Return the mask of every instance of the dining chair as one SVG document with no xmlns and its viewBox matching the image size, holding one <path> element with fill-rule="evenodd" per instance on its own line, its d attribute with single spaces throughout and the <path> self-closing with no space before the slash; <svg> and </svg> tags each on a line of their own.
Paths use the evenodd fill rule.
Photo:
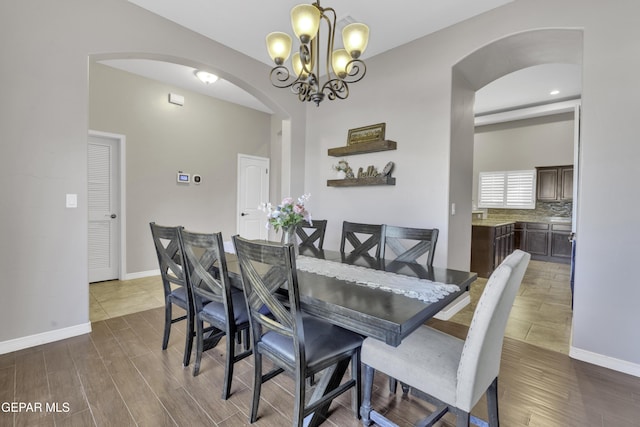
<svg viewBox="0 0 640 427">
<path fill-rule="evenodd" d="M 395 256 L 394 261 L 398 261 L 410 263 L 417 263 L 424 259 L 423 263 L 428 266 L 432 265 L 439 232 L 438 228 L 430 229 L 413 228 L 385 225 L 384 238 L 384 244 L 382 257 L 386 258 L 387 253 L 386 249 L 389 248 L 393 256 Z"/>
<path fill-rule="evenodd" d="M 313 220 L 312 222 L 302 221 L 296 225 L 296 233 L 300 241 L 299 246 L 303 246 L 312 247 L 316 249 L 323 249 L 324 240 L 327 222 L 327 220 Z"/>
<path fill-rule="evenodd" d="M 375 249 L 375 257 L 380 257 L 382 242 L 384 234 L 384 225 L 379 225 L 356 223 L 343 221 L 341 241 L 340 248 L 340 252 L 346 253 L 346 243 L 348 242 L 352 248 L 349 253 L 353 255 L 368 255 L 372 249 Z M 366 238 L 363 243 L 360 239 Z"/>
<path fill-rule="evenodd" d="M 226 336 L 226 361 L 222 399 L 226 400 L 230 395 L 234 368 L 234 364 L 249 356 L 252 352 L 249 346 L 249 321 L 244 294 L 239 290 L 232 288 L 228 273 L 222 233 L 205 234 L 190 232 L 180 228 L 179 234 L 184 260 L 186 280 L 193 298 L 194 316 L 196 335 L 196 357 L 192 375 L 198 376 L 203 351 L 215 348 L 221 339 Z M 236 354 L 235 337 L 245 345 L 242 352 Z M 209 328 L 204 328 L 204 323 L 210 324 Z"/>
<path fill-rule="evenodd" d="M 171 326 L 175 323 L 186 320 L 185 348 L 183 358 L 183 366 L 189 366 L 194 334 L 192 299 L 190 293 L 182 266 L 183 260 L 179 238 L 179 231 L 184 227 L 178 226 L 161 226 L 152 221 L 150 224 L 151 232 L 158 260 L 165 298 L 165 320 L 162 349 L 166 350 L 169 341 Z M 171 317 L 173 304 L 185 310 L 186 314 L 175 318 Z"/>
<path fill-rule="evenodd" d="M 530 254 L 517 249 L 492 273 L 478 302 L 465 341 L 426 326 L 422 326 L 405 338 L 398 347 L 391 347 L 377 340 L 366 339 L 363 345 L 361 358 L 365 369 L 364 392 L 361 414 L 364 425 L 370 425 L 371 421 L 387 426 L 390 422 L 371 408 L 371 399 L 374 371 L 378 370 L 408 385 L 413 394 L 428 401 L 436 406 L 436 410 L 427 418 L 419 422 L 419 426 L 432 426 L 448 411 L 456 415 L 456 427 L 469 427 L 471 410 L 486 391 L 490 426 L 495 427 L 499 426 L 497 385 L 504 334 L 508 317 L 529 261 Z"/>
<path fill-rule="evenodd" d="M 283 372 L 289 372 L 295 378 L 295 392 L 293 426 L 301 426 L 305 417 L 318 410 L 328 407 L 333 399 L 351 388 L 354 415 L 358 416 L 360 401 L 360 349 L 363 338 L 357 334 L 305 313 L 301 309 L 295 253 L 292 244 L 281 244 L 246 240 L 238 236 L 233 236 L 248 308 L 254 356 L 253 398 L 250 419 L 251 423 L 256 422 L 262 384 Z M 347 368 L 350 362 L 351 378 L 338 385 L 331 391 L 320 396 L 313 395 L 306 404 L 306 379 L 328 368 Z M 270 360 L 275 367 L 263 375 L 262 360 L 263 356 Z M 268 315 L 263 314 L 265 306 L 270 311 Z"/>
</svg>

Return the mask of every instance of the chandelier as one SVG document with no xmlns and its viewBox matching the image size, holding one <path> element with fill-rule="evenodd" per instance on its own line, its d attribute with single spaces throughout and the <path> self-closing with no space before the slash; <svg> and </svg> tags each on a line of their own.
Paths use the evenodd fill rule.
<svg viewBox="0 0 640 427">
<path fill-rule="evenodd" d="M 279 32 L 270 33 L 266 38 L 267 48 L 270 56 L 276 65 L 270 72 L 270 78 L 273 85 L 279 88 L 290 88 L 297 95 L 300 101 L 313 101 L 318 106 L 325 96 L 331 100 L 348 98 L 349 92 L 348 84 L 357 82 L 363 78 L 366 73 L 366 64 L 358 58 L 367 47 L 369 32 L 368 26 L 361 23 L 352 23 L 344 27 L 342 34 L 344 48 L 334 49 L 336 22 L 336 14 L 334 8 L 322 8 L 318 1 L 310 5 L 304 4 L 295 6 L 291 11 L 291 18 L 293 30 L 299 42 L 299 51 L 293 54 L 291 59 L 292 73 L 284 64 L 291 52 L 292 39 L 287 33 Z M 326 44 L 326 57 L 321 59 L 321 22 L 325 22 L 327 27 Z M 321 81 L 321 65 L 325 66 L 324 82 Z"/>
</svg>

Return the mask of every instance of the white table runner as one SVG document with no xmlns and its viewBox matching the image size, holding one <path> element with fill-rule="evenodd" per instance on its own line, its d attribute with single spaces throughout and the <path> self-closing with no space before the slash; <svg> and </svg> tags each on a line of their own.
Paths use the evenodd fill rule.
<svg viewBox="0 0 640 427">
<path fill-rule="evenodd" d="M 296 266 L 298 270 L 304 271 L 353 282 L 358 284 L 396 293 L 412 298 L 427 302 L 435 302 L 454 292 L 458 292 L 460 288 L 456 285 L 446 284 L 399 274 L 346 264 L 299 255 L 296 259 Z"/>
</svg>

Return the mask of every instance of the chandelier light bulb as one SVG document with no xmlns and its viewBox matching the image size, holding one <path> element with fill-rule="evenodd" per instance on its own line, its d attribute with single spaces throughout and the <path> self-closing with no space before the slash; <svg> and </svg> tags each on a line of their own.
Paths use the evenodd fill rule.
<svg viewBox="0 0 640 427">
<path fill-rule="evenodd" d="M 351 61 L 351 57 L 348 52 L 344 49 L 338 49 L 333 52 L 332 57 L 332 66 L 335 73 L 339 78 L 344 78 L 351 70 L 351 66 L 346 65 Z"/>
<path fill-rule="evenodd" d="M 367 25 L 360 23 L 353 23 L 345 26 L 342 32 L 343 38 L 343 43 L 345 48 L 354 59 L 358 58 L 365 50 L 368 43 L 369 33 L 369 29 Z"/>
<path fill-rule="evenodd" d="M 302 61 L 298 52 L 297 52 L 293 54 L 292 59 L 292 67 L 294 72 L 300 79 L 304 80 L 308 77 L 308 73 L 305 72 L 303 66 Z"/>
<path fill-rule="evenodd" d="M 288 34 L 281 32 L 271 32 L 266 38 L 267 49 L 271 58 L 276 64 L 280 65 L 288 59 L 291 51 L 292 39 Z"/>
<path fill-rule="evenodd" d="M 291 21 L 294 32 L 303 44 L 308 43 L 316 37 L 319 28 L 321 16 L 320 10 L 315 5 L 301 4 L 294 7 L 291 11 Z"/>
</svg>

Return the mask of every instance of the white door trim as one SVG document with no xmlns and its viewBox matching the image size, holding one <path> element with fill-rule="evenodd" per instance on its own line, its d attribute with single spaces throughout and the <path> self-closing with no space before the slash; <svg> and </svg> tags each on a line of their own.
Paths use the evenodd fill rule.
<svg viewBox="0 0 640 427">
<path fill-rule="evenodd" d="M 127 280 L 126 273 L 126 208 L 126 135 L 93 130 L 89 130 L 88 135 L 91 136 L 107 138 L 115 140 L 119 147 L 119 160 L 120 164 L 119 171 L 119 187 L 120 198 L 119 202 L 120 208 L 120 227 L 119 252 L 120 256 L 119 263 L 118 280 Z"/>
<path fill-rule="evenodd" d="M 267 169 L 270 169 L 271 165 L 271 160 L 267 157 L 255 156 L 238 153 L 237 160 L 237 191 L 236 204 L 237 202 L 236 211 L 236 234 L 240 234 L 241 228 L 241 223 L 240 225 L 242 208 L 241 203 L 241 176 L 242 172 L 241 167 L 241 163 L 242 159 L 251 159 L 259 161 L 266 161 Z M 267 181 L 267 185 L 270 192 L 270 176 Z"/>
</svg>

